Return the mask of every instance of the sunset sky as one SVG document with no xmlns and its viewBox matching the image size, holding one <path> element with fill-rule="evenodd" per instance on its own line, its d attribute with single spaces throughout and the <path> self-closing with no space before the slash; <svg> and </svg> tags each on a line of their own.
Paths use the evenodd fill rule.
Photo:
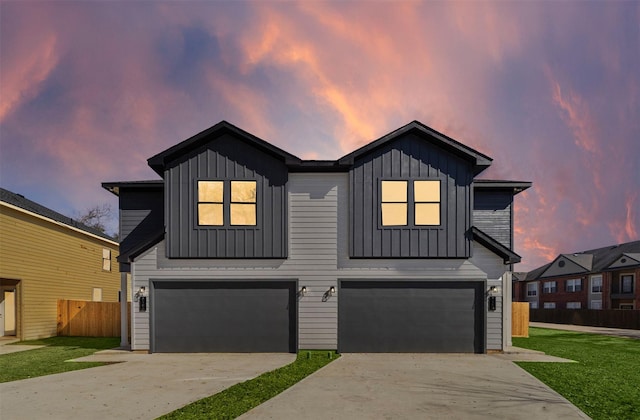
<svg viewBox="0 0 640 420">
<path fill-rule="evenodd" d="M 107 203 L 117 210 L 117 198 L 101 188 L 102 181 L 157 179 L 146 159 L 224 119 L 304 159 L 335 159 L 416 119 L 495 159 L 482 178 L 532 181 L 534 187 L 516 197 L 516 252 L 524 257 L 515 270 L 525 271 L 545 263 L 558 254 L 640 239 L 640 1 L 540 2 L 390 2 L 380 1 L 268 2 L 237 2 L 1 1 L 0 10 L 0 186 L 72 217 L 90 207 Z M 113 232 L 117 225 L 115 217 L 108 226 Z"/>
</svg>

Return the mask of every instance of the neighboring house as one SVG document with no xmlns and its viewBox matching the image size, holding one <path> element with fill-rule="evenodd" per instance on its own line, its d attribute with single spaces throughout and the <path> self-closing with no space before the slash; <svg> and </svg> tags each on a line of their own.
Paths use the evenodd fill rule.
<svg viewBox="0 0 640 420">
<path fill-rule="evenodd" d="M 553 261 L 530 272 L 516 284 L 516 300 L 529 302 L 531 308 L 566 309 L 640 309 L 640 240 L 576 253 L 559 255 Z"/>
<path fill-rule="evenodd" d="M 140 297 L 132 306 L 132 349 L 156 352 L 294 352 L 300 349 L 336 349 L 341 352 L 482 352 L 501 349 L 510 342 L 511 265 L 521 260 L 513 251 L 513 196 L 532 185 L 527 182 L 474 180 L 491 162 L 490 158 L 415 121 L 335 161 L 302 160 L 224 121 L 148 159 L 148 164 L 163 180 L 103 183 L 103 187 L 119 196 L 121 236 L 120 271 L 131 274 L 133 292 Z"/>
<path fill-rule="evenodd" d="M 0 188 L 0 336 L 15 336 L 22 340 L 36 339 L 55 336 L 57 331 L 57 299 L 96 301 L 118 301 L 120 286 L 117 263 L 118 243 L 98 230 L 88 227 L 15 193 Z"/>
</svg>

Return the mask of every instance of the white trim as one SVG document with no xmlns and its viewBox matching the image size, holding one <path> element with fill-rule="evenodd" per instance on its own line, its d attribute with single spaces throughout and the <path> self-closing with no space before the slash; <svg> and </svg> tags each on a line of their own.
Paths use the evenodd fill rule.
<svg viewBox="0 0 640 420">
<path fill-rule="evenodd" d="M 51 223 L 71 230 L 102 241 L 115 246 L 119 246 L 119 243 L 99 236 L 69 225 L 52 219 L 33 212 L 29 211 L 17 206 L 1 201 L 0 200 L 0 204 L 16 211 L 27 214 L 31 216 Z"/>
</svg>

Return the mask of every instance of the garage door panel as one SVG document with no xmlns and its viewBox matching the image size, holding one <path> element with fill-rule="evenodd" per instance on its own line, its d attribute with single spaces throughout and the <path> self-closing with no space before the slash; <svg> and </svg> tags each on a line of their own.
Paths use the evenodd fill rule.
<svg viewBox="0 0 640 420">
<path fill-rule="evenodd" d="M 483 352 L 482 314 L 483 308 L 482 286 L 471 282 L 453 284 L 441 282 L 387 282 L 343 281 L 341 284 L 339 306 L 339 345 L 342 352 Z"/>
<path fill-rule="evenodd" d="M 153 333 L 154 337 L 153 351 L 158 352 L 288 352 L 295 351 L 295 283 L 288 282 L 154 282 Z"/>
</svg>

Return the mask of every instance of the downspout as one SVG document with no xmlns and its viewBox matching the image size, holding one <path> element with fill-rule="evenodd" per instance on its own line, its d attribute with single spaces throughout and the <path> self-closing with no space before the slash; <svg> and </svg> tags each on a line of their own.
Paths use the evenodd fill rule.
<svg viewBox="0 0 640 420">
<path fill-rule="evenodd" d="M 127 272 L 121 272 L 120 299 L 121 330 L 121 338 L 120 347 L 125 348 L 129 348 L 128 335 L 128 309 L 127 286 Z"/>
</svg>

